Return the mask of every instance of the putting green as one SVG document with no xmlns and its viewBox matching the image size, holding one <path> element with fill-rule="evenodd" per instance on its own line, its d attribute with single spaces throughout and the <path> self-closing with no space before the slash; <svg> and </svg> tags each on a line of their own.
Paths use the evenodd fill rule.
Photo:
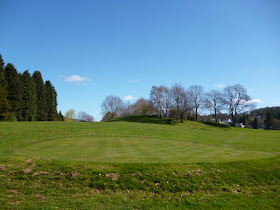
<svg viewBox="0 0 280 210">
<path fill-rule="evenodd" d="M 200 144 L 184 141 L 141 138 L 113 137 L 76 137 L 74 138 L 68 138 L 45 141 L 43 141 L 26 146 L 15 152 L 19 155 L 30 157 L 37 157 L 51 159 L 67 160 L 86 161 L 98 162 L 117 163 L 169 163 L 212 162 L 219 162 L 236 161 L 252 159 L 265 158 L 275 156 L 272 153 L 236 150 L 224 147 L 220 147 Z"/>
</svg>

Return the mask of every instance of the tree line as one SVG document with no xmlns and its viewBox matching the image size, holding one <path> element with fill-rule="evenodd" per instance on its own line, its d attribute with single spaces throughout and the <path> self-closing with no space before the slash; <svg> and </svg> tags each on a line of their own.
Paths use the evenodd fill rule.
<svg viewBox="0 0 280 210">
<path fill-rule="evenodd" d="M 218 123 L 218 114 L 225 112 L 229 115 L 233 123 L 236 124 L 238 119 L 239 114 L 252 110 L 256 106 L 247 92 L 246 88 L 239 84 L 227 86 L 222 91 L 212 90 L 206 93 L 201 85 L 192 85 L 187 88 L 184 87 L 180 84 L 176 83 L 170 87 L 164 86 L 165 85 L 155 86 L 151 88 L 149 99 L 139 98 L 134 104 L 124 103 L 120 97 L 110 95 L 105 98 L 101 106 L 103 116 L 103 120 L 113 119 L 119 116 L 134 114 L 149 115 L 156 115 L 160 117 L 168 117 L 180 120 L 182 123 L 184 119 L 192 119 L 197 121 L 202 113 L 204 114 L 208 112 Z"/>
<path fill-rule="evenodd" d="M 0 121 L 46 121 L 63 120 L 63 117 L 61 113 L 57 114 L 57 94 L 55 88 L 49 80 L 44 83 L 42 76 L 40 71 L 35 71 L 31 77 L 30 73 L 27 70 L 20 74 L 12 63 L 5 64 L 0 53 Z"/>
<path fill-rule="evenodd" d="M 88 122 L 94 122 L 94 118 L 93 116 L 88 114 L 85 112 L 81 111 L 76 114 L 76 111 L 74 109 L 70 109 L 67 111 L 66 112 L 64 117 L 65 121 L 71 121 Z"/>
<path fill-rule="evenodd" d="M 250 126 L 256 129 L 260 128 L 265 129 L 267 129 L 280 130 L 280 107 L 265 107 L 267 108 L 262 108 L 254 110 L 249 114 L 247 113 L 245 113 L 240 116 L 240 120 L 243 124 L 248 125 L 252 125 Z"/>
</svg>

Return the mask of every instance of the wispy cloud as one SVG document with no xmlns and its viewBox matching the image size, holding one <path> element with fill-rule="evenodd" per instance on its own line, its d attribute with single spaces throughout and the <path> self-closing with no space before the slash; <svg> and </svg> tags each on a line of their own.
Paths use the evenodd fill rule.
<svg viewBox="0 0 280 210">
<path fill-rule="evenodd" d="M 222 88 L 226 85 L 222 84 L 214 84 L 215 87 L 220 88 Z"/>
<path fill-rule="evenodd" d="M 91 80 L 90 78 L 84 77 L 77 75 L 73 75 L 69 76 L 61 76 L 65 78 L 65 80 L 63 81 L 68 82 L 87 82 Z"/>
<path fill-rule="evenodd" d="M 259 99 L 254 99 L 252 100 L 251 100 L 245 103 L 249 104 L 255 103 L 259 103 L 263 102 Z"/>
<path fill-rule="evenodd" d="M 132 83 L 140 83 L 142 81 L 140 79 L 136 79 L 134 80 L 130 80 L 127 82 Z"/>
<path fill-rule="evenodd" d="M 130 95 L 128 95 L 123 98 L 123 99 L 127 101 L 133 100 L 137 99 L 137 98 Z"/>
</svg>

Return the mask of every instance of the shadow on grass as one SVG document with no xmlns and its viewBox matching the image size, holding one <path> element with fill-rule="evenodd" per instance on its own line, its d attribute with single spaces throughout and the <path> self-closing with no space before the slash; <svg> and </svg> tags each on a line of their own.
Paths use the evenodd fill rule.
<svg viewBox="0 0 280 210">
<path fill-rule="evenodd" d="M 168 125 L 176 123 L 169 118 L 160 118 L 156 116 L 152 116 L 136 115 L 131 115 L 129 116 L 124 116 L 120 117 L 110 120 L 104 121 L 107 122 L 133 122 L 144 123 L 161 124 L 168 124 Z"/>
</svg>

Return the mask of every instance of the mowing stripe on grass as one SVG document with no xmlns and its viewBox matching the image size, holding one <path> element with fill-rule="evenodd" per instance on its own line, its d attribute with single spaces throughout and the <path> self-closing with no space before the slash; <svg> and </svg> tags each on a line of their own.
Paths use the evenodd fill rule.
<svg viewBox="0 0 280 210">
<path fill-rule="evenodd" d="M 22 156 L 37 157 L 55 159 L 73 160 L 99 162 L 118 163 L 116 162 L 127 163 L 168 163 L 209 162 L 220 162 L 235 161 L 270 157 L 275 155 L 271 153 L 250 151 L 244 151 L 189 142 L 157 139 L 143 138 L 113 137 L 81 137 L 79 138 L 67 138 L 40 142 L 24 147 L 16 152 L 17 154 Z"/>
</svg>

